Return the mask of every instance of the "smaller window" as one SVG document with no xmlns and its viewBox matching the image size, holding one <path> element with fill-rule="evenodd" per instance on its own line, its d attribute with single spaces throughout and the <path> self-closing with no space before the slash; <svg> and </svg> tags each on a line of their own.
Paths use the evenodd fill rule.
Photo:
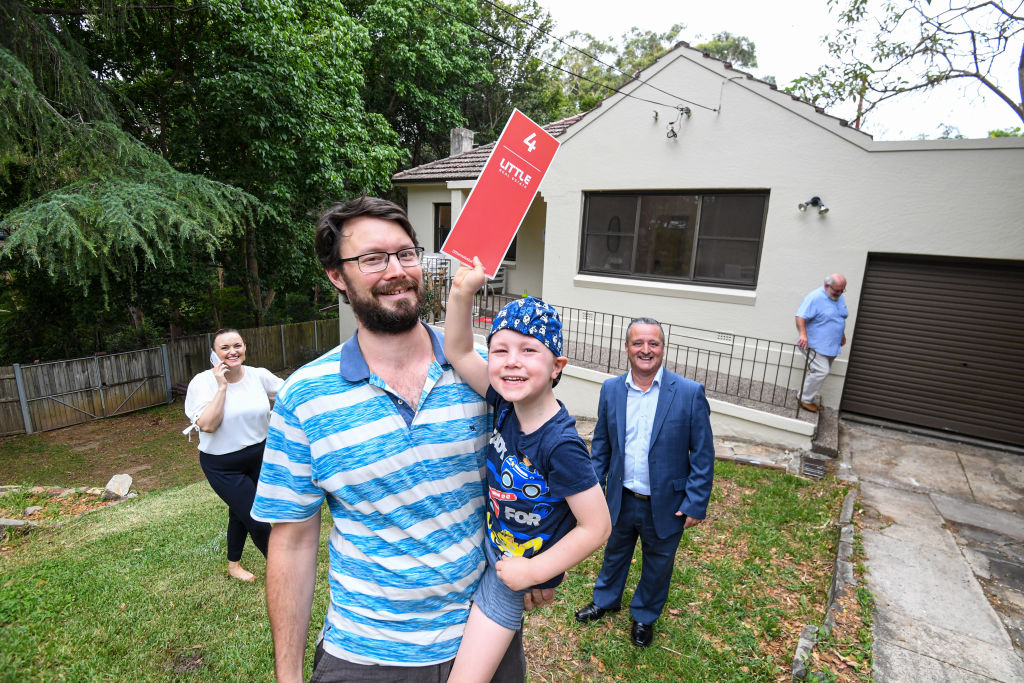
<svg viewBox="0 0 1024 683">
<path fill-rule="evenodd" d="M 440 251 L 451 230 L 452 224 L 450 203 L 439 203 L 434 205 L 434 239 L 433 250 L 435 253 Z M 517 238 L 514 238 L 511 243 L 504 259 L 506 261 L 516 261 Z"/>
<path fill-rule="evenodd" d="M 440 251 L 451 230 L 451 203 L 445 203 L 443 204 L 434 204 L 434 222 L 433 229 L 434 239 L 433 250 L 435 253 Z"/>
</svg>

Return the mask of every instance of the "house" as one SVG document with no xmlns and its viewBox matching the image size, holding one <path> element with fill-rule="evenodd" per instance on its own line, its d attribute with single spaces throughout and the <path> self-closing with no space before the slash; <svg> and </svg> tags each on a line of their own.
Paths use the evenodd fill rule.
<svg viewBox="0 0 1024 683">
<path fill-rule="evenodd" d="M 823 391 L 823 403 L 840 411 L 1021 446 L 1024 440 L 1024 138 L 879 142 L 826 113 L 681 42 L 595 110 L 546 126 L 562 143 L 505 261 L 507 289 L 537 295 L 557 305 L 627 315 L 641 315 L 708 330 L 790 342 L 795 339 L 794 314 L 803 296 L 836 270 L 848 277 L 848 340 Z M 395 174 L 392 182 L 407 189 L 409 215 L 428 251 L 437 251 L 488 157 L 491 145 L 473 148 L 466 131 L 454 131 L 451 157 Z"/>
</svg>

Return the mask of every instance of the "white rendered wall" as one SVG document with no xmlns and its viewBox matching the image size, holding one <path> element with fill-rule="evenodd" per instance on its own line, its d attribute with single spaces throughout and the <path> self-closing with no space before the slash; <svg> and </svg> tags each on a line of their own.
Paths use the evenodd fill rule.
<svg viewBox="0 0 1024 683">
<path fill-rule="evenodd" d="M 646 315 L 671 323 L 781 341 L 795 340 L 794 314 L 801 299 L 831 272 L 843 272 L 849 281 L 847 337 L 854 338 L 858 300 L 868 252 L 879 252 L 1005 259 L 1024 259 L 1024 192 L 1024 139 L 1010 139 L 877 143 L 800 103 L 723 68 L 720 64 L 685 48 L 656 65 L 657 73 L 643 75 L 665 90 L 720 110 L 714 113 L 691 105 L 692 115 L 677 124 L 678 138 L 666 138 L 666 124 L 678 115 L 673 109 L 621 97 L 613 98 L 569 130 L 540 190 L 547 205 L 547 236 L 544 253 L 544 293 L 553 303 L 631 316 Z M 756 291 L 578 275 L 583 196 L 588 190 L 767 190 L 770 195 Z M 838 405 L 850 345 L 846 345 L 822 394 L 826 405 Z M 797 211 L 797 204 L 817 195 L 831 208 L 827 215 Z M 637 94 L 666 102 L 670 98 L 649 88 Z"/>
<path fill-rule="evenodd" d="M 434 252 L 434 204 L 452 203 L 452 192 L 443 185 L 411 185 L 407 187 L 408 193 L 408 205 L 407 214 L 416 232 L 419 243 L 429 252 Z"/>
<path fill-rule="evenodd" d="M 506 262 L 507 278 L 507 293 L 528 294 L 539 298 L 543 298 L 543 272 L 544 260 L 538 256 L 544 253 L 544 237 L 546 217 L 546 205 L 539 196 L 531 206 L 525 217 L 517 235 L 517 259 L 513 262 Z"/>
</svg>

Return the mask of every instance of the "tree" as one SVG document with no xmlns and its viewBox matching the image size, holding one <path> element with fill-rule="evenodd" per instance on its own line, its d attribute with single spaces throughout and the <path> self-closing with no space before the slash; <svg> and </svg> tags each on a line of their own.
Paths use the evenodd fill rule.
<svg viewBox="0 0 1024 683">
<path fill-rule="evenodd" d="M 560 77 L 567 104 L 564 116 L 591 109 L 654 62 L 659 57 L 674 46 L 685 26 L 677 23 L 662 33 L 640 30 L 634 26 L 622 36 L 621 47 L 611 43 L 599 40 L 590 34 L 573 31 L 566 36 L 557 65 L 564 71 Z"/>
<path fill-rule="evenodd" d="M 231 0 L 210 0 L 185 13 L 178 7 L 152 9 L 134 16 L 130 33 L 85 22 L 72 26 L 94 45 L 94 68 L 108 86 L 145 113 L 145 122 L 133 132 L 161 152 L 177 167 L 241 188 L 259 200 L 260 211 L 234 242 L 224 244 L 217 258 L 231 281 L 242 285 L 250 302 L 254 324 L 262 324 L 279 290 L 311 287 L 321 276 L 313 258 L 311 216 L 325 203 L 359 193 L 383 191 L 402 154 L 396 135 L 382 115 L 367 110 L 362 97 L 365 85 L 362 54 L 372 46 L 368 28 L 349 13 L 343 0 L 250 0 L 244 4 Z"/>
<path fill-rule="evenodd" d="M 68 316 L 61 315 L 60 306 L 37 307 L 33 302 L 91 298 L 91 319 L 98 323 L 97 309 L 108 309 L 115 294 L 123 316 L 137 290 L 138 276 L 161 279 L 170 271 L 192 262 L 209 260 L 222 241 L 239 232 L 254 215 L 257 200 L 237 188 L 179 171 L 127 133 L 109 92 L 92 75 L 81 43 L 16 0 L 0 8 L 0 235 L 0 277 L 4 282 L 4 325 L 20 343 L 31 342 L 46 320 L 68 340 L 76 339 Z"/>
<path fill-rule="evenodd" d="M 696 49 L 704 51 L 717 58 L 739 67 L 757 67 L 756 49 L 755 45 L 750 39 L 743 36 L 735 36 L 728 32 L 720 32 L 713 35 L 709 41 L 696 45 Z"/>
<path fill-rule="evenodd" d="M 550 38 L 553 27 L 552 15 L 535 0 L 523 0 L 516 2 L 482 0 L 479 4 L 480 32 L 475 33 L 475 43 L 489 55 L 487 63 L 490 81 L 466 95 L 463 106 L 468 127 L 476 132 L 478 141 L 484 143 L 496 140 L 515 107 L 534 120 L 543 123 L 557 119 L 564 108 L 563 94 L 557 84 L 556 71 L 546 64 L 555 60 Z"/>
<path fill-rule="evenodd" d="M 487 54 L 479 45 L 474 28 L 478 22 L 476 0 L 432 0 L 429 4 L 417 0 L 345 0 L 346 8 L 368 33 L 368 41 L 360 52 L 360 69 L 365 76 L 361 92 L 367 111 L 374 112 L 390 123 L 412 166 L 447 155 L 450 129 L 466 124 L 461 108 L 465 99 L 485 86 L 489 80 Z"/>
<path fill-rule="evenodd" d="M 3 248 L 9 260 L 44 268 L 56 286 L 59 275 L 74 275 L 76 284 L 90 288 L 96 275 L 110 305 L 110 293 L 145 292 L 138 284 L 179 259 L 205 264 L 192 272 L 191 297 L 204 296 L 217 268 L 246 291 L 253 318 L 232 324 L 262 323 L 280 289 L 316 291 L 322 277 L 312 255 L 312 217 L 322 204 L 362 192 L 382 191 L 403 153 L 386 119 L 364 108 L 362 55 L 370 46 L 369 31 L 348 13 L 342 0 L 251 0 L 243 5 L 234 0 L 180 1 L 149 6 L 61 0 L 35 5 L 15 1 L 0 30 L 10 52 L 4 119 L 0 117 L 1 200 L 8 202 L 3 228 L 12 235 Z M 22 103 L 32 82 L 52 84 L 51 91 L 39 92 L 35 111 Z M 37 71 L 35 82 L 14 72 L 26 63 Z M 77 199 L 39 193 L 72 188 Z M 144 313 L 151 303 L 134 300 L 128 306 Z M 111 277 L 124 287 L 110 287 Z"/>
<path fill-rule="evenodd" d="M 1009 106 L 1024 122 L 1024 17 L 1016 10 L 1007 10 L 1003 2 L 993 1 L 973 3 L 933 3 L 929 0 L 886 0 L 879 11 L 866 0 L 828 0 L 831 9 L 838 9 L 840 29 L 827 43 L 829 52 L 836 62 L 794 80 L 788 91 L 816 104 L 827 107 L 849 102 L 856 103 L 856 115 L 852 121 L 857 126 L 880 103 L 907 93 L 932 89 L 944 84 L 959 82 L 974 82 Z"/>
</svg>

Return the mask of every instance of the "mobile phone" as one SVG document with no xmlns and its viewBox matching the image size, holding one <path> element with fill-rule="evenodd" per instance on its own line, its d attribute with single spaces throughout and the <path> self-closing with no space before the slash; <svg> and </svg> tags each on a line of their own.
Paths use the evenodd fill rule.
<svg viewBox="0 0 1024 683">
<path fill-rule="evenodd" d="M 210 356 L 210 360 L 213 367 L 217 366 L 220 361 L 219 357 L 217 355 L 214 351 L 211 351 Z"/>
</svg>

